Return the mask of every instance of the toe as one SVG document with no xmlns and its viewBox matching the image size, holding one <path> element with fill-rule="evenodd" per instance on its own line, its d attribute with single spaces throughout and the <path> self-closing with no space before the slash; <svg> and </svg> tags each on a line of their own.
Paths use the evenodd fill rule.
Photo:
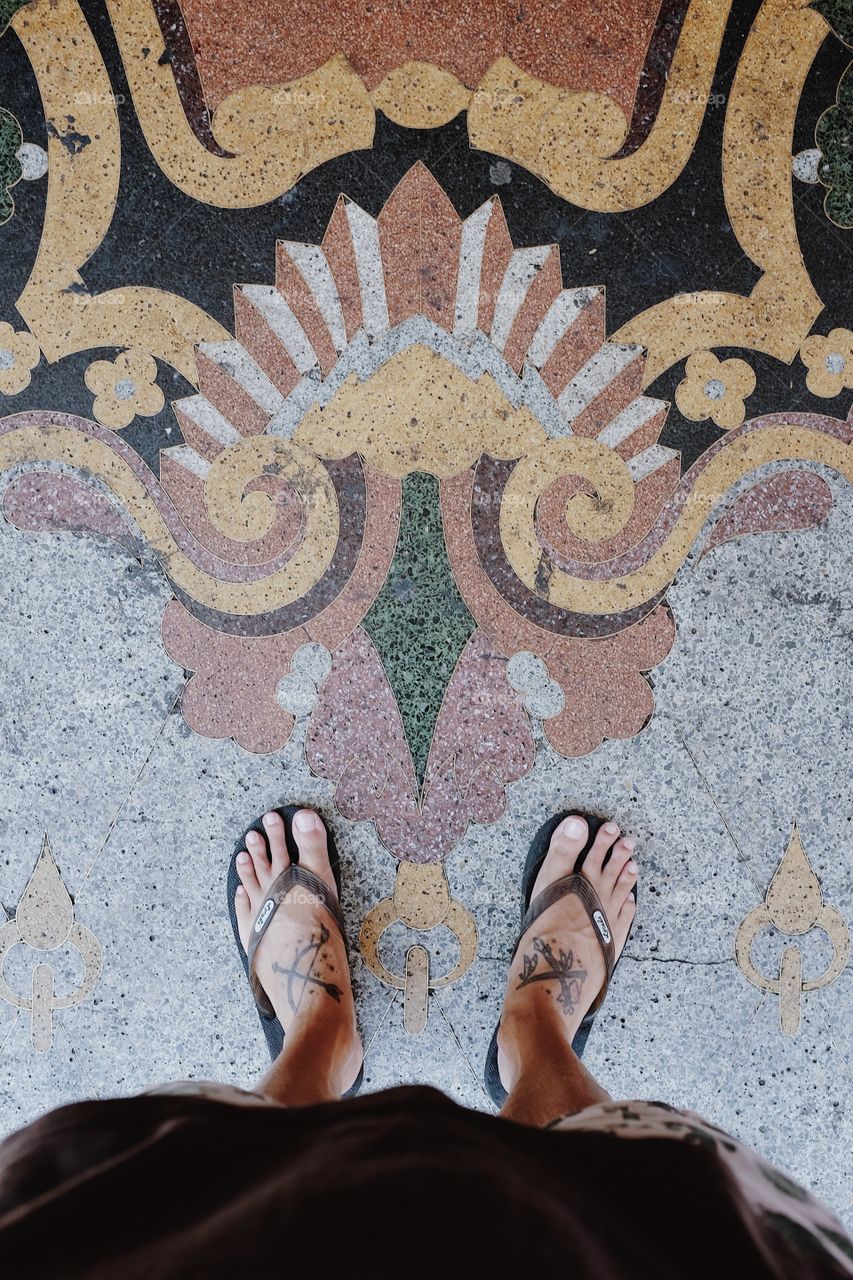
<svg viewBox="0 0 853 1280">
<path fill-rule="evenodd" d="M 329 861 L 326 829 L 321 819 L 312 809 L 301 809 L 293 817 L 293 834 L 299 853 L 299 863 L 325 880 L 331 887 L 335 886 Z"/>
<path fill-rule="evenodd" d="M 625 867 L 633 857 L 636 841 L 631 837 L 621 837 L 613 846 L 610 858 L 601 873 L 601 882 L 606 892 L 612 892 Z"/>
<path fill-rule="evenodd" d="M 251 922 L 252 914 L 251 903 L 248 893 L 242 884 L 237 887 L 235 895 L 235 910 L 241 939 L 245 939 Z"/>
<path fill-rule="evenodd" d="M 235 895 L 234 903 L 239 936 L 244 950 L 246 950 L 254 916 L 254 908 L 250 894 L 241 883 L 237 888 Z M 251 869 L 252 864 L 249 860 L 246 865 Z M 254 879 L 254 872 L 250 869 L 250 873 Z"/>
<path fill-rule="evenodd" d="M 623 867 L 616 881 L 613 892 L 613 896 L 616 909 L 620 910 L 626 899 L 632 896 L 632 891 L 637 881 L 637 864 L 632 858 Z"/>
<path fill-rule="evenodd" d="M 552 863 L 557 859 L 566 862 L 567 869 L 571 870 L 586 842 L 588 837 L 588 827 L 586 821 L 578 815 L 569 815 L 558 825 L 551 837 L 548 856 Z"/>
<path fill-rule="evenodd" d="M 262 835 L 255 831 L 249 831 L 246 836 L 246 843 L 248 852 L 252 861 L 255 875 L 260 886 L 265 888 L 270 879 L 271 869 L 266 841 Z"/>
<path fill-rule="evenodd" d="M 636 902 L 629 890 L 629 892 L 616 918 L 619 927 L 624 933 L 626 937 L 636 912 Z"/>
<path fill-rule="evenodd" d="M 533 897 L 548 885 L 558 879 L 573 872 L 576 860 L 588 837 L 588 829 L 586 821 L 577 814 L 566 816 L 552 834 L 547 854 L 537 877 L 533 890 Z"/>
<path fill-rule="evenodd" d="M 584 861 L 583 871 L 590 878 L 598 876 L 601 872 L 603 863 L 606 856 L 619 836 L 619 827 L 614 821 L 607 821 L 600 826 L 589 851 Z"/>
<path fill-rule="evenodd" d="M 246 891 L 247 900 L 250 895 L 259 893 L 259 886 L 252 858 L 247 851 L 244 850 L 238 853 L 236 860 L 236 870 L 242 886 Z"/>
<path fill-rule="evenodd" d="M 269 845 L 272 872 L 273 876 L 278 876 L 289 864 L 289 857 L 287 853 L 284 822 L 280 814 L 274 810 L 264 814 L 263 823 Z"/>
</svg>

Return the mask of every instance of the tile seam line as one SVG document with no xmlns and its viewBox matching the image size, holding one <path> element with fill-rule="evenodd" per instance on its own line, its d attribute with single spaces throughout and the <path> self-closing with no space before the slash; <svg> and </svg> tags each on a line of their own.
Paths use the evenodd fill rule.
<svg viewBox="0 0 853 1280">
<path fill-rule="evenodd" d="M 183 683 L 172 701 L 126 793 L 119 804 L 103 840 L 93 857 L 82 879 L 73 896 L 75 907 L 89 879 L 117 825 L 119 819 L 128 802 L 139 783 L 157 745 L 161 739 L 165 729 L 181 698 L 186 682 Z"/>
<path fill-rule="evenodd" d="M 10 1027 L 0 1046 L 0 1057 L 3 1054 L 16 1028 L 21 1015 L 20 1010 L 16 1010 L 15 1016 L 13 1019 Z"/>
<path fill-rule="evenodd" d="M 760 1013 L 768 998 L 766 993 L 762 993 L 753 1011 L 747 1026 L 739 1040 L 728 1063 L 721 1082 L 710 1097 L 715 1099 L 721 1094 L 732 1075 L 737 1064 L 740 1060 L 744 1049 Z"/>
<path fill-rule="evenodd" d="M 94 1084 L 89 1072 L 84 1056 L 78 1048 L 67 1027 L 63 1018 L 57 1015 L 56 1020 L 64 1033 L 72 1050 L 72 1054 L 79 1064 L 87 1083 L 92 1096 L 100 1100 L 102 1096 Z"/>
<path fill-rule="evenodd" d="M 459 1037 L 449 1017 L 445 1011 L 437 992 L 434 990 L 433 994 L 441 1016 L 452 1036 L 469 1069 L 478 1089 L 479 1094 L 487 1101 L 489 1100 L 479 1076 L 475 1070 L 470 1058 Z"/>
<path fill-rule="evenodd" d="M 751 881 L 759 897 L 763 902 L 764 894 L 753 871 L 751 863 L 740 844 L 725 813 L 700 766 L 695 755 L 679 725 L 668 712 L 661 712 L 662 717 L 671 724 L 683 748 L 688 756 L 725 828 L 736 850 L 738 857 Z"/>
<path fill-rule="evenodd" d="M 381 1018 L 364 1048 L 364 1063 L 366 1064 L 368 1056 L 382 1028 L 399 996 L 399 991 L 395 990 L 391 995 L 386 1005 Z"/>
<path fill-rule="evenodd" d="M 827 988 L 823 988 L 818 992 L 819 998 L 818 1006 L 820 1011 L 826 1037 L 833 1050 L 846 1065 L 850 1067 L 850 1059 L 848 1054 L 841 1049 L 834 1035 L 834 1023 L 827 1005 Z"/>
</svg>

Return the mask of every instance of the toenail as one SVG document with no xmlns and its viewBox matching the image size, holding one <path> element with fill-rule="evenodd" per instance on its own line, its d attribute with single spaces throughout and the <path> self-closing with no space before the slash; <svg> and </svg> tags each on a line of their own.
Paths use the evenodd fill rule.
<svg viewBox="0 0 853 1280">
<path fill-rule="evenodd" d="M 630 837 L 626 837 L 623 842 L 626 848 L 632 850 L 635 848 L 636 842 L 635 838 Z"/>
<path fill-rule="evenodd" d="M 263 820 L 264 826 L 268 827 L 273 819 L 276 815 L 271 812 L 264 814 Z"/>
<path fill-rule="evenodd" d="M 259 845 L 261 838 L 258 832 L 252 831 L 247 834 L 247 843 L 253 845 Z"/>
<path fill-rule="evenodd" d="M 584 823 L 579 818 L 573 817 L 568 817 L 562 825 L 563 834 L 571 838 L 577 838 L 584 834 Z"/>
<path fill-rule="evenodd" d="M 616 833 L 618 830 L 618 825 L 612 822 L 607 822 L 604 826 L 604 830 L 609 833 Z"/>
<path fill-rule="evenodd" d="M 294 816 L 293 823 L 294 827 L 299 831 L 305 833 L 309 832 L 315 829 L 318 822 L 317 816 L 310 810 L 301 810 Z"/>
<path fill-rule="evenodd" d="M 636 862 L 632 860 L 627 863 L 627 870 L 631 873 L 636 873 L 638 869 L 638 866 Z"/>
<path fill-rule="evenodd" d="M 245 864 L 248 860 L 248 855 L 244 850 L 238 854 L 237 858 L 237 862 L 241 864 Z"/>
<path fill-rule="evenodd" d="M 241 897 L 246 895 L 246 890 L 241 884 L 236 891 L 236 896 Z"/>
</svg>

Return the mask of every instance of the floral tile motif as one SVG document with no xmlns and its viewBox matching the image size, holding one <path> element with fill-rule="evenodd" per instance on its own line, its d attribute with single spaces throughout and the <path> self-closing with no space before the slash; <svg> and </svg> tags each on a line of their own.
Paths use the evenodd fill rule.
<svg viewBox="0 0 853 1280">
<path fill-rule="evenodd" d="M 473 827 L 502 819 L 510 789 L 530 775 L 540 741 L 571 769 L 609 741 L 631 742 L 654 717 L 654 674 L 679 642 L 668 593 L 675 578 L 731 538 L 815 527 L 833 507 L 827 476 L 853 481 L 853 336 L 838 279 L 823 237 L 846 226 L 842 137 L 849 79 L 836 74 L 846 27 L 833 4 L 741 7 L 689 0 L 470 7 L 384 9 L 328 4 L 320 30 L 312 6 L 295 5 L 282 41 L 274 6 L 235 4 L 225 20 L 215 5 L 154 0 L 85 12 L 75 0 L 4 6 L 1 54 L 23 88 L 0 112 L 0 214 L 14 267 L 0 290 L 0 463 L 3 516 L 21 533 L 72 532 L 111 538 L 136 558 L 155 557 L 173 593 L 161 618 L 164 649 L 187 673 L 179 711 L 193 733 L 271 757 L 304 731 L 305 758 L 345 819 L 370 821 L 399 868 L 395 891 L 373 903 L 362 924 L 362 953 L 378 978 L 404 992 L 404 1027 L 421 1030 L 432 990 L 461 978 L 477 956 L 476 921 L 442 866 Z M 412 944 L 397 973 L 380 956 L 383 933 L 399 922 L 424 934 L 445 926 L 457 937 L 459 961 L 433 974 L 426 945 Z"/>
<path fill-rule="evenodd" d="M 29 1016 L 32 1046 L 38 1052 L 46 1052 L 50 1049 L 54 1033 L 53 1024 L 55 1011 L 67 1009 L 87 998 L 95 988 L 101 972 L 101 945 L 93 932 L 75 919 L 74 905 L 53 858 L 46 835 L 33 873 L 18 904 L 14 917 L 0 926 L 0 999 Z M 49 956 L 61 948 L 77 950 L 83 962 L 82 977 L 65 991 L 55 990 L 56 972 L 51 960 L 40 960 L 33 968 L 29 991 L 16 990 L 4 976 L 3 971 L 11 953 L 18 947 Z"/>
</svg>

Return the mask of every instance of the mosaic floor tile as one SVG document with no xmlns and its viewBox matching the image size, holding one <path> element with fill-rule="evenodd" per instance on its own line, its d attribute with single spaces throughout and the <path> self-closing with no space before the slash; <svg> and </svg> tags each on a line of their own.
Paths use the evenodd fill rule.
<svg viewBox="0 0 853 1280">
<path fill-rule="evenodd" d="M 369 1087 L 425 1078 L 477 1108 L 488 1105 L 478 1080 L 516 927 L 518 873 L 534 830 L 557 806 L 608 811 L 639 839 L 644 880 L 636 930 L 588 1052 L 613 1089 L 705 1108 L 846 1211 L 836 1156 L 852 1139 L 835 1081 L 850 1066 L 848 937 L 853 926 L 849 539 L 853 507 L 853 317 L 850 312 L 850 24 L 844 4 L 624 0 L 422 5 L 293 4 L 285 40 L 276 6 L 144 0 L 21 4 L 0 4 L 0 672 L 0 949 L 23 933 L 53 950 L 9 945 L 0 976 L 0 1129 L 64 1097 L 131 1091 L 171 1074 L 250 1082 L 265 1057 L 227 923 L 222 881 L 235 835 L 275 800 L 319 804 L 338 836 Z M 36 899 L 45 909 L 32 927 L 25 888 L 45 847 Z M 56 993 L 86 992 L 49 1018 L 47 956 Z M 68 905 L 95 942 L 68 947 Z M 8 1001 L 35 983 L 37 1017 Z"/>
<path fill-rule="evenodd" d="M 11 914 L 35 865 L 44 835 L 48 835 L 65 884 L 74 895 L 108 833 L 110 826 L 179 694 L 182 672 L 169 661 L 160 645 L 156 617 L 168 597 L 158 574 L 109 542 L 87 543 L 66 535 L 48 540 L 4 526 L 0 531 L 0 581 L 5 639 L 0 657 L 5 695 L 0 706 L 0 737 L 3 743 L 0 900 Z"/>
<path fill-rule="evenodd" d="M 87 1072 L 85 1063 L 75 1050 L 64 1026 L 60 1024 L 54 1043 L 49 1053 L 39 1054 L 33 1050 L 28 1027 L 22 1018 L 17 1020 L 4 1042 L 0 1056 L 0 1103 L 2 1107 L 4 1135 L 17 1129 L 46 1110 L 87 1097 L 99 1097 L 97 1087 Z"/>
<path fill-rule="evenodd" d="M 444 545 L 437 482 L 432 476 L 415 472 L 404 480 L 397 550 L 382 588 L 362 624 L 376 647 L 401 712 L 417 780 L 423 786 L 429 749 L 444 693 L 463 648 L 476 626 L 454 581 Z"/>
<path fill-rule="evenodd" d="M 407 1035 L 404 1025 L 402 996 L 394 999 L 368 1052 L 365 1063 L 365 1089 L 370 1092 L 393 1086 L 401 1081 L 430 1084 L 443 1090 L 459 1102 L 483 1110 L 488 1106 L 477 1065 L 469 1061 L 450 1024 L 443 1015 L 440 1008 L 431 1010 L 426 1022 L 426 1030 L 418 1036 Z M 431 995 L 431 1002 L 437 1002 L 437 996 Z"/>
<path fill-rule="evenodd" d="M 782 1036 L 778 1031 L 777 1012 L 771 999 L 764 1000 L 730 1070 L 708 1105 L 715 1123 L 757 1148 L 772 1164 L 792 1170 L 830 1206 L 848 1216 L 853 1191 L 847 1154 L 849 1127 L 845 1114 L 849 1068 L 830 1037 L 825 1013 L 817 1009 L 804 1013 L 802 1033 L 795 1039 Z"/>
</svg>

